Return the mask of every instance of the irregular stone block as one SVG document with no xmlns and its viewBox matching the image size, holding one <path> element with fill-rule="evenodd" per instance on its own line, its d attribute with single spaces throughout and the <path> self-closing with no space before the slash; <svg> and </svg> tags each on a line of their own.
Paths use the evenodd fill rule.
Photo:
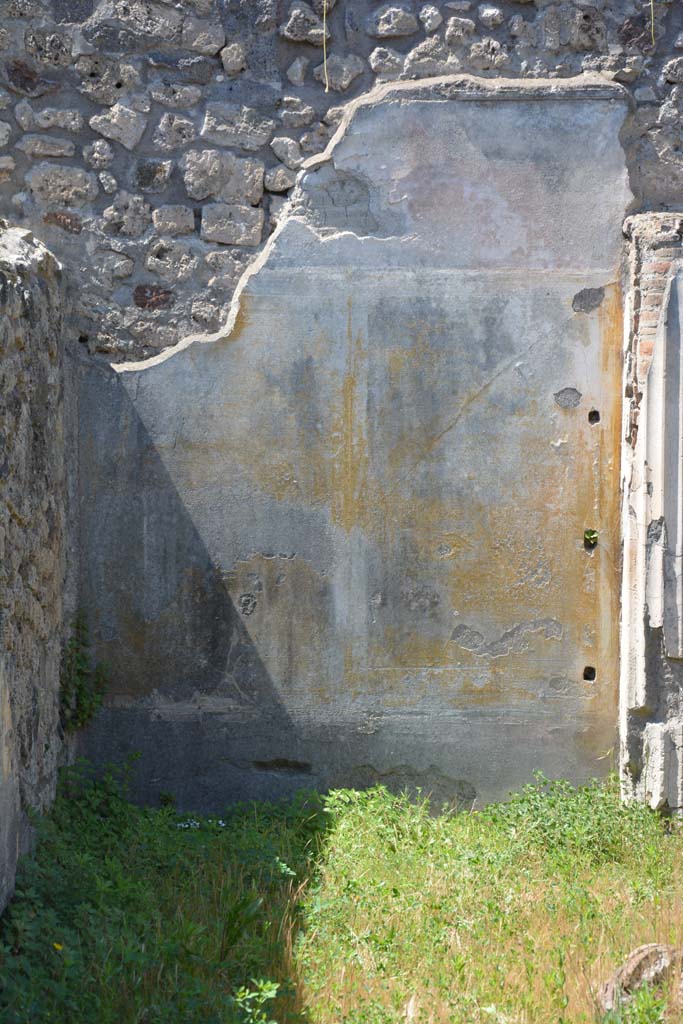
<svg viewBox="0 0 683 1024">
<path fill-rule="evenodd" d="M 437 30 L 443 21 L 443 17 L 437 7 L 432 4 L 424 4 L 419 11 L 419 19 L 426 33 L 431 33 Z"/>
<path fill-rule="evenodd" d="M 69 207 L 82 207 L 95 199 L 99 191 L 99 186 L 95 175 L 76 166 L 57 165 L 45 162 L 37 165 L 27 172 L 25 179 L 31 193 L 40 204 L 51 204 Z"/>
<path fill-rule="evenodd" d="M 227 250 L 224 249 L 208 253 L 205 258 L 205 262 L 214 276 L 209 279 L 209 287 L 221 287 L 232 289 L 244 271 L 246 264 L 247 254 L 238 249 Z"/>
<path fill-rule="evenodd" d="M 74 109 L 66 109 L 46 108 L 36 113 L 34 118 L 35 126 L 42 129 L 58 129 L 73 132 L 78 132 L 83 128 L 84 120 L 82 113 Z"/>
<path fill-rule="evenodd" d="M 218 330 L 224 317 L 221 307 L 210 301 L 199 299 L 195 299 L 192 303 L 191 310 L 192 320 L 199 325 L 202 330 L 213 333 Z"/>
<path fill-rule="evenodd" d="M 599 53 L 607 51 L 607 39 L 605 22 L 596 7 L 589 6 L 578 8 L 572 8 L 570 15 L 570 44 L 574 50 L 586 52 L 595 51 Z"/>
<path fill-rule="evenodd" d="M 24 152 L 30 157 L 69 157 L 74 155 L 76 145 L 70 140 L 37 134 L 26 134 L 16 144 L 16 148 Z"/>
<path fill-rule="evenodd" d="M 321 122 L 309 131 L 303 134 L 299 141 L 302 152 L 309 154 L 317 154 L 324 150 L 333 134 L 333 127 Z"/>
<path fill-rule="evenodd" d="M 229 103 L 207 103 L 206 112 L 201 134 L 206 140 L 225 145 L 234 146 L 250 151 L 258 150 L 269 141 L 276 126 L 274 121 L 250 107 Z"/>
<path fill-rule="evenodd" d="M 449 46 L 458 46 L 464 44 L 474 31 L 475 27 L 475 23 L 471 19 L 458 17 L 450 17 L 447 22 L 445 38 Z"/>
<path fill-rule="evenodd" d="M 194 140 L 196 133 L 195 125 L 191 120 L 172 113 L 164 113 L 153 135 L 153 143 L 162 150 L 174 150 L 185 146 Z"/>
<path fill-rule="evenodd" d="M 432 37 L 422 41 L 405 56 L 404 69 L 406 75 L 424 76 L 451 73 L 459 68 L 460 61 L 440 37 Z"/>
<path fill-rule="evenodd" d="M 202 199 L 212 196 L 231 202 L 257 204 L 263 193 L 263 182 L 264 166 L 262 162 L 254 159 L 240 159 L 229 153 L 224 153 L 213 150 L 191 151 L 183 157 L 181 164 L 186 190 L 191 198 Z"/>
<path fill-rule="evenodd" d="M 303 159 L 299 143 L 295 140 L 285 137 L 277 137 L 272 140 L 270 146 L 275 155 L 288 167 L 293 170 L 301 166 Z"/>
<path fill-rule="evenodd" d="M 665 81 L 671 83 L 683 83 L 683 57 L 676 57 L 665 64 L 662 71 L 662 75 Z"/>
<path fill-rule="evenodd" d="M 120 99 L 122 91 L 139 83 L 139 73 L 132 64 L 118 61 L 103 54 L 88 54 L 79 58 L 74 67 L 80 78 L 78 89 L 81 93 L 96 102 L 112 106 Z"/>
<path fill-rule="evenodd" d="M 478 8 L 478 18 L 484 26 L 490 29 L 496 28 L 504 22 L 504 13 L 500 8 L 492 4 L 486 3 L 481 3 Z"/>
<path fill-rule="evenodd" d="M 165 4 L 148 2 L 148 0 L 114 0 L 114 15 L 117 21 L 137 36 L 144 36 L 158 44 L 162 42 L 172 43 L 180 40 L 181 33 L 184 22 L 183 13 L 171 6 Z"/>
<path fill-rule="evenodd" d="M 283 166 L 280 166 L 266 171 L 264 179 L 264 185 L 267 190 L 274 193 L 278 193 L 286 191 L 293 186 L 296 180 L 296 173 Z"/>
<path fill-rule="evenodd" d="M 8 180 L 11 178 L 16 166 L 14 159 L 10 156 L 0 156 L 0 183 Z"/>
<path fill-rule="evenodd" d="M 190 207 L 177 204 L 171 204 L 158 207 L 152 212 L 153 225 L 160 234 L 173 235 L 182 235 L 194 232 L 195 225 L 194 212 Z"/>
<path fill-rule="evenodd" d="M 33 128 L 66 130 L 73 132 L 78 132 L 83 128 L 84 120 L 80 111 L 73 109 L 46 108 L 41 111 L 35 112 L 25 100 L 15 106 L 15 117 L 23 130 L 27 131 Z"/>
<path fill-rule="evenodd" d="M 7 62 L 5 68 L 8 88 L 13 92 L 34 98 L 58 91 L 60 87 L 58 82 L 43 77 L 30 62 L 19 58 L 15 58 Z"/>
<path fill-rule="evenodd" d="M 143 192 L 156 193 L 163 191 L 168 183 L 174 166 L 173 160 L 161 160 L 154 158 L 143 158 L 136 163 L 133 173 L 133 186 Z"/>
<path fill-rule="evenodd" d="M 148 121 L 144 115 L 116 102 L 107 113 L 91 117 L 89 123 L 93 130 L 106 137 L 118 142 L 128 150 L 132 150 L 140 142 Z"/>
<path fill-rule="evenodd" d="M 142 196 L 136 196 L 123 191 L 116 197 L 113 204 L 102 212 L 105 228 L 114 234 L 119 234 L 131 237 L 137 237 L 142 235 L 151 222 L 151 207 Z"/>
<path fill-rule="evenodd" d="M 96 169 L 102 169 L 107 167 L 112 163 L 114 156 L 112 147 L 105 140 L 101 139 L 95 141 L 84 147 L 83 152 L 84 160 Z"/>
<path fill-rule="evenodd" d="M 292 84 L 300 86 L 304 82 L 306 70 L 310 62 L 306 57 L 297 57 L 291 64 L 287 70 L 286 74 L 288 79 Z"/>
<path fill-rule="evenodd" d="M 109 250 L 97 255 L 97 266 L 103 276 L 111 281 L 116 281 L 125 279 L 131 275 L 134 269 L 135 264 L 133 259 L 126 255 L 113 250 Z"/>
<path fill-rule="evenodd" d="M 25 51 L 42 63 L 57 67 L 67 67 L 72 61 L 72 43 L 71 38 L 67 33 L 48 29 L 31 28 L 26 30 L 24 38 Z"/>
<path fill-rule="evenodd" d="M 482 70 L 489 70 L 501 68 L 508 64 L 510 59 L 506 46 L 490 36 L 479 41 L 472 44 L 469 54 L 469 60 L 473 67 Z"/>
<path fill-rule="evenodd" d="M 285 24 L 279 29 L 282 37 L 293 42 L 305 42 L 313 45 L 322 46 L 325 40 L 330 38 L 329 26 L 324 28 L 322 18 L 303 0 L 297 0 L 291 5 Z"/>
<path fill-rule="evenodd" d="M 509 22 L 509 30 L 512 37 L 518 40 L 518 46 L 534 48 L 538 45 L 538 36 L 537 27 L 532 23 L 524 19 L 522 15 L 514 15 Z"/>
<path fill-rule="evenodd" d="M 117 191 L 118 185 L 116 178 L 108 171 L 102 171 L 98 173 L 98 179 L 103 189 L 106 194 L 112 194 Z"/>
<path fill-rule="evenodd" d="M 17 122 L 23 131 L 27 131 L 34 127 L 35 123 L 35 119 L 32 107 L 26 100 L 22 100 L 14 107 L 14 115 Z"/>
<path fill-rule="evenodd" d="M 386 77 L 395 77 L 399 75 L 403 69 L 404 57 L 394 49 L 386 47 L 377 47 L 371 53 L 369 57 L 369 64 L 374 73 Z"/>
<path fill-rule="evenodd" d="M 212 203 L 204 206 L 202 210 L 201 236 L 204 240 L 234 245 L 256 246 L 260 244 L 263 224 L 263 209 L 234 204 Z"/>
<path fill-rule="evenodd" d="M 49 211 L 43 215 L 43 223 L 51 226 L 55 226 L 71 234 L 80 234 L 83 229 L 83 223 L 81 218 L 75 214 L 65 211 Z"/>
<path fill-rule="evenodd" d="M 190 85 L 184 85 L 170 82 L 151 87 L 151 95 L 154 100 L 166 106 L 181 108 L 190 108 L 197 105 L 201 97 L 201 90 L 198 86 Z"/>
<path fill-rule="evenodd" d="M 184 241 L 157 239 L 151 243 L 145 263 L 146 268 L 155 273 L 165 281 L 171 283 L 176 283 L 192 277 L 199 263 L 199 259 L 196 243 Z"/>
<path fill-rule="evenodd" d="M 218 23 L 213 23 L 195 18 L 189 17 L 184 20 L 182 31 L 182 46 L 186 47 L 206 56 L 212 56 L 218 53 L 225 44 L 225 33 L 222 26 Z"/>
<path fill-rule="evenodd" d="M 176 85 L 183 82 L 206 84 L 210 81 L 215 73 L 215 63 L 209 58 L 203 56 L 190 54 L 185 49 L 176 52 L 156 51 L 147 54 L 146 58 L 149 65 L 153 68 L 159 68 L 172 74 Z"/>
<path fill-rule="evenodd" d="M 315 111 L 313 107 L 306 103 L 298 97 L 290 96 L 283 97 L 279 116 L 284 128 L 292 129 L 299 129 L 305 127 L 310 124 L 315 120 Z"/>
<path fill-rule="evenodd" d="M 399 4 L 385 3 L 367 20 L 366 29 L 369 35 L 380 38 L 405 36 L 410 35 L 417 31 L 419 26 L 416 18 L 408 6 L 404 6 Z"/>
<path fill-rule="evenodd" d="M 229 44 L 222 49 L 220 55 L 223 68 L 226 73 L 229 77 L 234 77 L 247 68 L 246 49 L 244 45 L 241 41 L 236 41 Z"/>
<path fill-rule="evenodd" d="M 354 80 L 360 76 L 365 69 L 365 64 L 361 58 L 351 54 L 343 56 L 338 54 L 334 54 L 328 58 L 326 68 L 324 63 L 314 68 L 314 77 L 319 81 L 328 84 L 330 88 L 336 91 L 344 91 L 348 89 Z"/>
</svg>

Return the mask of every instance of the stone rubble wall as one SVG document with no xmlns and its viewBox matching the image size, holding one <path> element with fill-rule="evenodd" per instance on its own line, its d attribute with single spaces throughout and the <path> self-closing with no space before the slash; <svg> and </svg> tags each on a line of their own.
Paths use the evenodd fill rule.
<svg viewBox="0 0 683 1024">
<path fill-rule="evenodd" d="M 12 890 L 16 860 L 28 840 L 27 809 L 44 809 L 54 797 L 58 757 L 62 745 L 59 730 L 59 672 L 63 626 L 66 536 L 65 412 L 63 377 L 64 328 L 62 275 L 60 265 L 25 229 L 0 230 L 0 636 L 0 908 Z"/>
<path fill-rule="evenodd" d="M 0 213 L 34 230 L 67 266 L 80 339 L 87 349 L 115 361 L 148 357 L 192 334 L 215 332 L 224 323 L 235 284 L 273 230 L 301 164 L 325 148 L 346 101 L 368 91 L 376 79 L 419 78 L 462 71 L 485 77 L 560 78 L 593 71 L 626 85 L 634 97 L 634 111 L 623 137 L 637 209 L 680 207 L 683 184 L 683 8 L 676 2 L 656 2 L 652 26 L 650 2 L 627 0 L 550 3 L 543 0 L 493 3 L 350 0 L 221 0 L 3 0 L 0 33 Z"/>
</svg>

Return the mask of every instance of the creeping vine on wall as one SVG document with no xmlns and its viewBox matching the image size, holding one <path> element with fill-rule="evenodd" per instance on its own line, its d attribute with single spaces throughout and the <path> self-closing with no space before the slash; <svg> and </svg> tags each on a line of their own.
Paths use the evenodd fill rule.
<svg viewBox="0 0 683 1024">
<path fill-rule="evenodd" d="M 86 725 L 93 717 L 102 704 L 102 696 L 108 680 L 108 673 L 106 667 L 100 663 L 93 665 L 90 653 L 90 645 L 88 629 L 83 612 L 78 612 L 72 625 L 72 632 L 64 647 L 62 658 L 60 678 L 60 719 L 63 729 L 67 732 L 72 732 Z"/>
</svg>

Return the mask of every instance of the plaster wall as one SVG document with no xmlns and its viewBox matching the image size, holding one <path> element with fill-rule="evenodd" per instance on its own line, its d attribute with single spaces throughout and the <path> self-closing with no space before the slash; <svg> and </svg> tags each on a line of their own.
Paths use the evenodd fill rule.
<svg viewBox="0 0 683 1024">
<path fill-rule="evenodd" d="M 145 363 L 108 369 L 84 363 L 80 396 L 82 596 L 91 613 L 98 655 L 112 665 L 113 688 L 83 747 L 98 760 L 139 749 L 138 794 L 147 800 L 171 789 L 184 807 L 211 808 L 233 799 L 284 795 L 297 787 L 372 783 L 421 786 L 440 797 L 470 802 L 502 796 L 537 769 L 578 780 L 601 772 L 615 743 L 618 675 L 622 220 L 632 198 L 620 135 L 629 107 L 624 89 L 599 79 L 497 84 L 452 76 L 380 87 L 348 110 L 327 152 L 307 167 L 276 232 L 239 291 L 226 332 L 186 341 Z M 585 549 L 586 529 L 598 530 L 599 546 Z"/>
</svg>

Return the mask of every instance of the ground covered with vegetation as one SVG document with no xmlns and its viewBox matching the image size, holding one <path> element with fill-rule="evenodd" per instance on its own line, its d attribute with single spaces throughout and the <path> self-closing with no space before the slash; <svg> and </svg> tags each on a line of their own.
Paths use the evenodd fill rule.
<svg viewBox="0 0 683 1024">
<path fill-rule="evenodd" d="M 226 810 L 224 818 L 188 818 L 172 808 L 140 809 L 128 803 L 114 774 L 96 783 L 83 767 L 65 773 L 53 814 L 38 823 L 37 853 L 22 863 L 16 895 L 0 927 L 0 1019 L 7 1024 L 191 1024 L 342 1024 L 563 1024 L 602 1021 L 606 1024 L 653 1024 L 665 1020 L 667 994 L 643 990 L 633 1005 L 602 1019 L 595 1008 L 598 986 L 635 946 L 654 941 L 682 944 L 683 835 L 667 821 L 640 806 L 622 807 L 614 780 L 577 789 L 540 778 L 508 802 L 477 813 L 430 813 L 429 804 L 377 788 L 366 792 L 338 791 L 322 799 L 310 793 L 287 805 L 250 805 Z"/>
</svg>

